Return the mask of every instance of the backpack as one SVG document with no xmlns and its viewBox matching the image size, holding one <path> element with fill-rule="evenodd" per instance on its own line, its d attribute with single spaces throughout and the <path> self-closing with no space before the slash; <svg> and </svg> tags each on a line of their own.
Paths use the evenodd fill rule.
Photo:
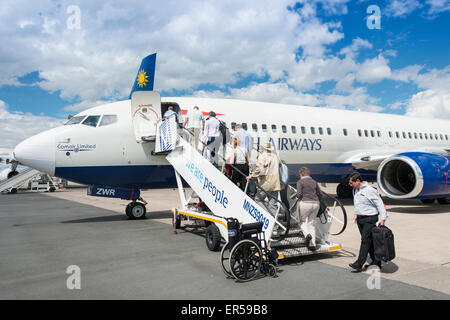
<svg viewBox="0 0 450 320">
<path fill-rule="evenodd" d="M 228 142 L 227 135 L 227 129 L 226 124 L 222 121 L 219 120 L 219 130 L 222 136 L 223 142 L 223 144 L 226 144 Z"/>
<path fill-rule="evenodd" d="M 279 171 L 280 181 L 282 185 L 287 185 L 289 176 L 288 169 L 288 168 L 284 161 L 280 161 L 279 164 Z"/>
</svg>

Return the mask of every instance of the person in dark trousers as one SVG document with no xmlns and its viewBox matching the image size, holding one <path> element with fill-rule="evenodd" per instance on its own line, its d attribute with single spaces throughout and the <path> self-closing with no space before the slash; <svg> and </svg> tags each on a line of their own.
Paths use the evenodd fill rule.
<svg viewBox="0 0 450 320">
<path fill-rule="evenodd" d="M 364 181 L 359 173 L 355 172 L 350 175 L 349 181 L 349 185 L 353 188 L 354 206 L 355 213 L 354 220 L 357 224 L 361 237 L 361 243 L 358 258 L 354 263 L 349 264 L 349 266 L 358 272 L 362 271 L 368 255 L 369 254 L 373 262 L 369 266 L 375 265 L 381 268 L 381 261 L 376 261 L 374 253 L 374 247 L 372 239 L 372 230 L 377 224 L 384 225 L 387 218 L 386 210 L 382 200 L 377 190 Z M 380 219 L 378 219 L 378 215 L 380 215 Z"/>
</svg>

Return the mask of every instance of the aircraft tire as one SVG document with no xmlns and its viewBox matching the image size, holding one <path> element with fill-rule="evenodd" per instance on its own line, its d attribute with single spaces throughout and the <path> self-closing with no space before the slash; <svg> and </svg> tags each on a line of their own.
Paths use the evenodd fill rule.
<svg viewBox="0 0 450 320">
<path fill-rule="evenodd" d="M 134 202 L 130 202 L 126 207 L 125 212 L 128 217 L 130 217 L 130 210 L 133 203 Z"/>
<path fill-rule="evenodd" d="M 352 198 L 353 196 L 352 192 L 352 188 L 344 183 L 339 183 L 336 189 L 337 198 L 344 199 Z"/>
<path fill-rule="evenodd" d="M 437 198 L 438 203 L 441 204 L 445 205 L 446 204 L 450 204 L 450 197 L 445 197 L 441 198 Z"/>
<path fill-rule="evenodd" d="M 146 208 L 144 204 L 138 202 L 134 202 L 129 205 L 130 207 L 127 206 L 127 215 L 131 220 L 144 219 L 146 218 Z"/>
<path fill-rule="evenodd" d="M 206 244 L 209 250 L 212 251 L 216 251 L 220 248 L 221 240 L 221 236 L 219 228 L 214 224 L 212 224 L 207 227 L 206 232 Z"/>
</svg>

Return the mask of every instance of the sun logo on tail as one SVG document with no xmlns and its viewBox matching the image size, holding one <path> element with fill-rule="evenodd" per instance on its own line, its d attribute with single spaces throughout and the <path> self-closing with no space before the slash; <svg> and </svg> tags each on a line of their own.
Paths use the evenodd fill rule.
<svg viewBox="0 0 450 320">
<path fill-rule="evenodd" d="M 148 76 L 147 76 L 145 71 L 142 68 L 138 74 L 137 79 L 138 86 L 141 88 L 147 85 L 148 79 L 147 81 Z"/>
</svg>

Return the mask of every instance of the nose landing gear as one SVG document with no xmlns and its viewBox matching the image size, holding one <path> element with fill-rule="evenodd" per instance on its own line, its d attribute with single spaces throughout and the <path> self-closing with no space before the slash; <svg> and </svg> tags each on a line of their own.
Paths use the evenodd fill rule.
<svg viewBox="0 0 450 320">
<path fill-rule="evenodd" d="M 141 202 L 136 201 L 130 202 L 127 206 L 125 211 L 130 220 L 145 219 L 146 217 L 146 206 L 147 202 L 141 198 L 139 198 L 140 201 L 143 201 Z"/>
</svg>

